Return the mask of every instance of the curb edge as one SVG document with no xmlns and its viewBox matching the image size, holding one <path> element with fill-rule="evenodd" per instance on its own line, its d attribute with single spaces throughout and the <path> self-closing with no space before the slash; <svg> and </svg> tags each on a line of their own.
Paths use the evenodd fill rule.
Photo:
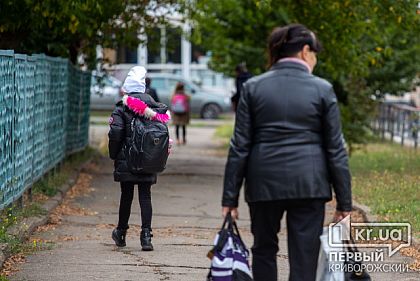
<svg viewBox="0 0 420 281">
<path fill-rule="evenodd" d="M 378 216 L 372 214 L 371 209 L 371 208 L 367 206 L 353 201 L 353 209 L 359 211 L 362 215 L 365 221 L 368 222 L 377 222 L 378 220 Z M 416 237 L 411 237 L 412 243 L 410 244 L 415 245 L 420 245 L 420 240 L 415 238 Z"/>
</svg>

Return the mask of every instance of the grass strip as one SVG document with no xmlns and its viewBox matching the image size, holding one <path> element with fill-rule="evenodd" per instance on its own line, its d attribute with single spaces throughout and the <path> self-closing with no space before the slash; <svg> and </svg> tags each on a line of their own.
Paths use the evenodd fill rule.
<svg viewBox="0 0 420 281">
<path fill-rule="evenodd" d="M 215 135 L 214 133 L 215 138 L 221 142 L 221 146 L 223 149 L 227 149 L 229 147 L 230 141 L 231 138 L 233 134 L 234 128 L 233 124 L 223 124 L 225 125 L 218 126 L 215 131 Z"/>
<path fill-rule="evenodd" d="M 411 223 L 414 236 L 420 239 L 420 152 L 415 150 L 390 143 L 373 143 L 368 145 L 362 150 L 356 151 L 350 159 L 350 165 L 352 173 L 353 183 L 353 196 L 356 201 L 369 206 L 374 214 L 378 215 L 381 221 L 392 222 L 407 222 Z"/>
</svg>

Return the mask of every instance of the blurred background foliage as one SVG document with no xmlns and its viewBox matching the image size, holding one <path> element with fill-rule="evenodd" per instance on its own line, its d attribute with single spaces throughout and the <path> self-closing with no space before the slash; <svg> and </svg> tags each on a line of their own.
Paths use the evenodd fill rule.
<svg viewBox="0 0 420 281">
<path fill-rule="evenodd" d="M 83 54 L 90 68 L 94 68 L 96 63 L 96 46 L 100 45 L 105 48 L 113 48 L 120 44 L 136 49 L 140 41 L 138 31 L 165 23 L 164 15 L 172 11 L 167 7 L 174 7 L 175 0 L 161 0 L 157 1 L 149 0 L 1 0 L 0 5 L 0 49 L 12 49 L 19 53 L 44 53 L 48 55 L 67 57 L 74 63 L 76 63 L 78 55 Z"/>
<path fill-rule="evenodd" d="M 326 0 L 321 1 L 309 0 L 198 0 L 186 2 L 185 8 L 194 24 L 192 39 L 195 43 L 204 46 L 212 52 L 211 68 L 233 76 L 235 65 L 244 61 L 253 75 L 266 71 L 266 41 L 269 34 L 274 27 L 298 22 L 303 24 L 315 32 L 323 44 L 323 50 L 319 55 L 315 74 L 329 80 L 333 85 L 341 105 L 344 135 L 351 149 L 369 140 L 369 118 L 374 111 L 373 99 L 382 97 L 385 93 L 400 94 L 412 89 L 414 79 L 420 72 L 420 16 L 417 12 L 417 0 L 392 0 L 346 1 Z"/>
<path fill-rule="evenodd" d="M 373 99 L 382 97 L 385 93 L 400 94 L 412 89 L 414 77 L 420 73 L 420 16 L 417 12 L 418 0 L 370 0 L 366 1 L 334 0 L 177 0 L 1 0 L 0 5 L 0 49 L 12 49 L 19 53 L 43 53 L 54 56 L 68 57 L 75 64 L 79 55 L 83 54 L 85 61 L 92 70 L 97 65 L 96 46 L 100 45 L 104 48 L 115 48 L 122 45 L 136 49 L 142 37 L 138 34 L 145 31 L 151 39 L 159 25 L 166 24 L 172 15 L 179 13 L 186 15 L 185 20 L 192 22 L 191 41 L 212 53 L 210 67 L 234 77 L 234 67 L 244 61 L 255 76 L 266 70 L 266 39 L 274 27 L 296 22 L 303 23 L 315 32 L 323 44 L 324 49 L 320 54 L 315 74 L 325 78 L 332 83 L 340 102 L 345 136 L 350 148 L 367 141 L 369 133 L 369 118 L 375 110 Z"/>
</svg>

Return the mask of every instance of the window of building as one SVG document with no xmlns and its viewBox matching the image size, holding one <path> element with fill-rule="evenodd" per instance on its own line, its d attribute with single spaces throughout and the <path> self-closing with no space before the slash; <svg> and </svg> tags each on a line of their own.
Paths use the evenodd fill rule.
<svg viewBox="0 0 420 281">
<path fill-rule="evenodd" d="M 181 44 L 182 30 L 179 28 L 167 28 L 166 35 L 167 33 L 167 42 L 166 47 L 167 59 L 167 63 L 173 63 L 180 64 L 181 62 Z"/>
<path fill-rule="evenodd" d="M 119 46 L 117 50 L 117 63 L 127 63 L 136 64 L 137 62 L 137 49 L 130 48 L 123 46 Z"/>
</svg>

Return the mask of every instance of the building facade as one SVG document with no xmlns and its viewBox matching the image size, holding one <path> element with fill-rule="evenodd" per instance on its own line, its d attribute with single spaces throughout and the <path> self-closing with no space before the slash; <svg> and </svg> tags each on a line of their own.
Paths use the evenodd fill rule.
<svg viewBox="0 0 420 281">
<path fill-rule="evenodd" d="M 194 82 L 205 88 L 214 89 L 225 92 L 226 95 L 230 95 L 233 89 L 234 85 L 233 79 L 222 74 L 213 71 L 208 68 L 208 63 L 211 53 L 195 45 L 188 40 L 191 29 L 191 25 L 172 20 L 170 27 L 166 26 L 162 26 L 144 31 L 139 36 L 141 42 L 136 49 L 131 49 L 124 46 L 120 46 L 115 49 L 103 49 L 103 59 L 109 63 L 111 69 L 116 70 L 126 70 L 135 65 L 144 65 L 149 72 L 160 72 L 171 73 L 182 76 L 183 78 Z M 124 81 L 125 77 L 117 77 L 119 79 Z M 123 71 L 120 73 L 127 73 Z"/>
</svg>

